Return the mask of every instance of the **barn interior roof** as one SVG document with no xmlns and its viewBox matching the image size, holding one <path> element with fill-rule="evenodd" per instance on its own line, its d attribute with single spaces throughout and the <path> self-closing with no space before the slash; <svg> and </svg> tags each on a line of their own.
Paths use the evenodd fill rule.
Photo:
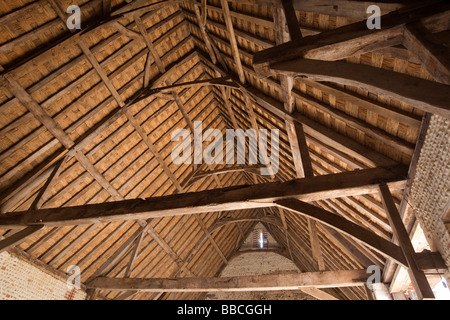
<svg viewBox="0 0 450 320">
<path fill-rule="evenodd" d="M 392 201 L 400 211 L 405 211 L 404 194 L 408 192 L 408 170 L 415 164 L 430 114 L 448 115 L 449 55 L 417 48 L 417 38 L 430 36 L 448 50 L 449 30 L 448 4 L 438 1 L 429 7 L 418 1 L 378 1 L 387 28 L 377 33 L 360 26 L 368 16 L 360 1 L 339 1 L 339 7 L 315 6 L 313 1 L 248 0 L 244 1 L 211 0 L 207 1 L 39 0 L 5 0 L 0 3 L 0 205 L 4 219 L 47 210 L 170 196 L 173 208 L 184 203 L 181 195 L 195 193 L 202 204 L 217 189 L 232 190 L 259 185 L 241 193 L 249 196 L 287 186 L 293 179 L 303 179 L 314 188 L 315 178 L 343 174 L 366 173 L 381 167 L 390 178 L 374 177 L 381 183 L 391 183 Z M 99 276 L 111 278 L 208 278 L 218 276 L 257 224 L 261 222 L 282 249 L 277 249 L 303 272 L 365 269 L 370 265 L 379 265 L 392 280 L 396 264 L 384 254 L 312 218 L 290 209 L 296 205 L 282 199 L 277 206 L 227 208 L 201 212 L 169 215 L 86 220 L 81 223 L 36 223 L 11 228 L 0 219 L 0 240 L 14 239 L 9 245 L 63 273 L 73 264 L 81 268 L 83 284 Z M 193 133 L 200 120 L 204 131 L 217 128 L 224 136 L 227 129 L 279 129 L 279 145 L 268 139 L 270 153 L 279 152 L 279 169 L 268 176 L 260 173 L 261 164 L 175 164 L 170 156 L 176 143 L 171 137 L 179 128 Z M 306 197 L 303 202 L 360 226 L 379 238 L 391 242 L 395 236 L 380 194 L 371 189 L 366 192 L 343 192 L 327 197 Z M 205 292 L 160 292 L 96 289 L 96 297 L 110 299 L 202 299 Z M 364 286 L 322 289 L 340 299 L 367 299 Z M 72 16 L 65 10 L 74 3 L 80 8 L 81 29 L 69 29 L 67 22 Z M 408 218 L 407 229 L 415 222 L 412 213 L 402 212 Z M 413 90 L 409 83 L 423 85 L 422 90 Z"/>
</svg>

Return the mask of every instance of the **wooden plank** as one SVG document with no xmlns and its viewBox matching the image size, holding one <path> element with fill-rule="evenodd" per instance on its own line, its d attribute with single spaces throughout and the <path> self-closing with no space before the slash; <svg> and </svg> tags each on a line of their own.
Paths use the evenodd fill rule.
<svg viewBox="0 0 450 320">
<path fill-rule="evenodd" d="M 273 216 L 257 216 L 253 217 L 249 217 L 229 218 L 223 218 L 219 220 L 218 220 L 209 228 L 208 233 L 212 233 L 221 228 L 228 225 L 241 222 L 246 222 L 250 221 L 255 222 L 262 222 L 271 224 L 278 227 L 283 228 L 283 224 L 281 224 L 279 219 L 278 219 Z"/>
<path fill-rule="evenodd" d="M 95 288 L 103 290 L 118 290 L 122 291 L 133 290 L 137 290 L 151 292 L 206 292 L 247 291 L 293 290 L 297 290 L 303 287 L 314 287 L 319 288 L 340 287 L 357 286 L 361 285 L 366 281 L 367 275 L 364 270 L 348 270 L 344 271 L 313 272 L 301 273 L 249 276 L 210 278 L 145 279 L 137 279 L 97 278 L 90 281 L 85 285 L 89 288 Z"/>
<path fill-rule="evenodd" d="M 0 78 L 6 79 L 5 84 L 12 94 L 14 94 L 21 103 L 24 106 L 32 113 L 37 120 L 43 124 L 52 135 L 54 135 L 63 146 L 68 149 L 74 145 L 74 143 L 64 131 L 60 127 L 55 120 L 51 118 L 39 104 L 34 100 L 30 94 L 11 77 L 7 75 L 1 75 Z"/>
<path fill-rule="evenodd" d="M 117 201 L 123 200 L 124 198 L 105 178 L 94 166 L 83 153 L 79 151 L 75 155 L 76 158 L 95 180 Z"/>
<path fill-rule="evenodd" d="M 128 17 L 134 13 L 141 14 L 147 12 L 159 10 L 164 8 L 168 6 L 172 6 L 185 1 L 186 0 L 175 0 L 161 1 L 149 4 L 147 0 L 136 0 L 126 4 L 120 8 L 113 11 L 111 15 L 122 17 Z"/>
<path fill-rule="evenodd" d="M 126 278 L 130 277 L 131 273 L 133 270 L 134 265 L 136 258 L 137 258 L 140 247 L 145 234 L 143 231 L 140 236 L 135 240 L 135 244 L 133 250 L 131 254 L 130 260 L 127 266 L 127 268 L 125 272 L 125 276 Z"/>
<path fill-rule="evenodd" d="M 35 225 L 37 226 L 33 226 L 27 227 L 20 231 L 15 233 L 7 238 L 0 241 L 0 253 L 8 249 L 21 243 L 31 236 L 36 233 L 44 227 L 43 225 Z"/>
<path fill-rule="evenodd" d="M 314 297 L 319 300 L 340 300 L 338 299 L 332 295 L 325 292 L 317 288 L 313 287 L 305 287 L 301 289 L 304 292 Z"/>
<path fill-rule="evenodd" d="M 290 142 L 294 164 L 296 172 L 298 178 L 306 177 L 310 177 L 314 176 L 314 172 L 312 166 L 310 157 L 302 124 L 298 123 L 298 122 L 286 120 L 288 132 L 288 136 L 291 137 Z"/>
<path fill-rule="evenodd" d="M 160 72 L 163 73 L 165 72 L 165 68 L 158 53 L 157 52 L 155 47 L 149 36 L 145 27 L 139 15 L 135 14 L 133 17 L 140 32 L 144 39 L 145 43 L 149 50 Z"/>
<path fill-rule="evenodd" d="M 240 87 L 232 81 L 227 81 L 230 80 L 226 77 L 222 77 L 220 78 L 216 78 L 200 80 L 192 81 L 187 82 L 174 84 L 163 87 L 158 87 L 147 90 L 145 92 L 140 98 L 141 99 L 146 98 L 154 94 L 159 93 L 167 93 L 175 91 L 174 89 L 181 89 L 194 87 L 201 86 L 207 86 L 228 87 L 237 89 Z"/>
<path fill-rule="evenodd" d="M 400 44 L 403 42 L 403 32 L 405 24 L 429 17 L 444 11 L 449 10 L 450 6 L 444 2 L 435 2 L 431 4 L 428 2 L 419 6 L 400 12 L 393 12 L 381 17 L 383 24 L 383 28 L 379 29 L 368 29 L 365 21 L 358 22 L 298 40 L 291 41 L 281 45 L 258 52 L 254 56 L 253 65 L 257 74 L 261 77 L 270 76 L 270 65 L 285 61 L 289 61 L 301 58 L 320 60 L 334 61 Z"/>
<path fill-rule="evenodd" d="M 387 28 L 377 32 L 367 29 L 364 23 L 364 29 L 360 26 L 361 31 L 347 31 L 348 26 L 336 29 L 299 40 L 292 41 L 255 53 L 253 60 L 253 66 L 256 72 L 259 77 L 266 77 L 271 75 L 271 65 L 287 61 L 295 60 L 301 58 L 317 60 L 334 61 L 396 45 L 401 44 L 403 40 L 403 25 L 391 29 Z"/>
<path fill-rule="evenodd" d="M 111 0 L 102 0 L 102 11 L 103 17 L 107 17 L 111 15 Z"/>
<path fill-rule="evenodd" d="M 423 271 L 420 271 L 415 261 L 415 251 L 397 208 L 393 200 L 388 186 L 380 183 L 379 190 L 380 196 L 383 202 L 387 216 L 392 227 L 394 234 L 397 238 L 400 246 L 407 261 L 408 273 L 413 284 L 415 291 L 420 299 L 434 299 L 434 295 Z"/>
<path fill-rule="evenodd" d="M 228 33 L 230 39 L 230 43 L 236 67 L 237 73 L 239 76 L 240 81 L 243 85 L 246 81 L 246 79 L 242 68 L 242 64 L 237 43 L 232 21 L 230 11 L 227 0 L 221 0 L 221 4 Z"/>
<path fill-rule="evenodd" d="M 404 187 L 407 169 L 403 166 L 394 167 L 378 168 L 311 177 L 283 182 L 275 182 L 244 186 L 240 186 L 173 195 L 161 197 L 149 198 L 145 200 L 139 199 L 71 207 L 35 210 L 27 212 L 18 212 L 10 213 L 0 216 L 0 226 L 8 228 L 16 228 L 36 224 L 57 225 L 90 224 L 100 221 L 132 220 L 170 216 L 233 210 L 274 206 L 273 201 L 295 197 L 304 201 L 315 201 L 323 199 L 378 192 L 378 184 L 385 182 L 395 189 L 400 189 Z"/>
<path fill-rule="evenodd" d="M 295 199 L 288 199 L 284 200 L 279 200 L 275 202 L 278 206 L 298 213 L 322 223 L 359 241 L 360 241 L 384 256 L 388 257 L 393 259 L 403 266 L 407 265 L 406 260 L 400 247 L 392 243 L 370 231 L 348 220 L 321 208 Z"/>
<path fill-rule="evenodd" d="M 311 12 L 332 16 L 345 17 L 360 20 L 366 19 L 368 15 L 366 11 L 368 6 L 367 2 L 361 1 L 333 0 L 292 0 L 293 8 L 298 11 Z M 369 3 L 379 6 L 382 14 L 386 14 L 404 7 L 406 5 L 401 1 L 375 1 Z M 240 0 L 244 3 L 251 3 L 278 7 L 282 7 L 282 1 L 278 0 Z"/>
<path fill-rule="evenodd" d="M 361 88 L 369 91 L 375 94 L 400 101 L 426 112 L 436 114 L 450 119 L 450 94 L 449 85 L 439 83 L 414 77 L 407 75 L 370 66 L 336 61 L 333 62 L 303 59 L 298 59 L 287 62 L 283 62 L 272 65 L 271 69 L 274 74 L 282 74 L 290 76 L 301 76 L 306 77 L 314 81 L 328 81 L 344 85 L 348 85 Z M 370 78 L 366 77 L 368 73 L 372 76 Z"/>
<path fill-rule="evenodd" d="M 285 16 L 291 40 L 299 39 L 303 37 L 302 36 L 300 29 L 299 23 L 296 16 L 295 9 L 293 5 L 293 0 L 281 0 L 282 7 L 284 12 L 284 16 Z"/>
<path fill-rule="evenodd" d="M 202 179 L 206 178 L 212 175 L 217 175 L 226 174 L 232 172 L 248 172 L 254 174 L 260 174 L 260 171 L 262 167 L 258 166 L 254 166 L 248 165 L 250 166 L 242 165 L 239 165 L 231 167 L 227 167 L 220 169 L 216 169 L 205 171 L 200 171 L 194 172 L 188 183 L 189 184 L 185 183 L 181 185 L 190 185 L 199 180 Z"/>
<path fill-rule="evenodd" d="M 131 39 L 142 41 L 144 40 L 143 36 L 141 34 L 127 28 L 121 24 L 117 21 L 115 21 L 112 25 L 123 35 Z"/>
<path fill-rule="evenodd" d="M 328 93 L 335 96 L 338 99 L 350 102 L 368 110 L 375 112 L 399 122 L 416 128 L 420 128 L 421 117 L 404 111 L 400 109 L 393 108 L 388 106 L 353 93 L 344 91 L 341 89 L 333 87 L 324 83 L 315 82 L 305 79 L 299 79 L 296 81 L 301 81 L 312 87 Z M 241 36 L 249 41 L 257 43 L 257 39 L 250 38 L 247 34 Z M 265 48 L 269 48 L 273 46 L 273 43 L 259 43 Z M 216 23 L 215 26 L 220 28 L 225 29 L 225 26 Z M 276 82 L 269 78 L 265 80 L 278 85 Z M 245 72 L 250 72 L 250 69 L 244 68 Z M 393 46 L 386 49 L 393 49 Z M 303 29 L 301 33 L 306 33 Z M 403 51 L 408 52 L 404 48 Z M 210 20 L 209 23 L 213 23 Z M 295 90 L 293 94 L 295 95 Z"/>
<path fill-rule="evenodd" d="M 410 24 L 407 24 L 405 28 L 403 45 L 419 60 L 421 64 L 433 77 L 435 81 L 449 85 L 450 83 L 450 68 L 449 49 L 443 45 L 440 46 L 430 31 L 420 22 Z"/>
<path fill-rule="evenodd" d="M 43 204 L 45 200 L 45 196 L 49 191 L 52 187 L 58 178 L 64 166 L 62 165 L 67 161 L 67 157 L 64 157 L 55 164 L 53 169 L 50 175 L 33 202 L 30 207 L 31 210 L 40 208 L 42 204 Z"/>
<path fill-rule="evenodd" d="M 329 128 L 322 125 L 318 122 L 310 119 L 297 112 L 291 115 L 286 112 L 282 104 L 278 101 L 266 95 L 257 89 L 250 86 L 242 86 L 241 89 L 253 100 L 261 107 L 281 118 L 281 119 L 294 120 L 302 124 L 305 132 L 309 136 L 317 140 L 321 143 L 343 152 L 369 167 L 376 166 L 384 166 L 395 165 L 395 161 L 369 148 L 364 146 L 349 138 Z M 199 54 L 200 59 L 209 67 L 224 76 L 228 74 L 215 65 L 209 63 L 203 55 Z"/>
</svg>

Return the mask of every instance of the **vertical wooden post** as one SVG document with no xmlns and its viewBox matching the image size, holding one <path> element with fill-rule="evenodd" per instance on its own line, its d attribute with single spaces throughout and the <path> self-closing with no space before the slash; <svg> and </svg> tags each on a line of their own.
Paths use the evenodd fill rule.
<svg viewBox="0 0 450 320">
<path fill-rule="evenodd" d="M 434 299 L 434 295 L 423 271 L 420 270 L 416 264 L 414 256 L 415 252 L 410 239 L 393 199 L 388 186 L 382 183 L 379 187 L 379 192 L 389 221 L 393 230 L 394 235 L 397 237 L 399 244 L 407 261 L 408 267 L 408 272 L 419 299 Z"/>
</svg>

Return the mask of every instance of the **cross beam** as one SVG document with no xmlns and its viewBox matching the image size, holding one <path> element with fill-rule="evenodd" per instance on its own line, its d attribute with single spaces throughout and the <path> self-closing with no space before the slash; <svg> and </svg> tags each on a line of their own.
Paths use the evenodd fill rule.
<svg viewBox="0 0 450 320">
<path fill-rule="evenodd" d="M 94 288 L 104 290 L 118 290 L 122 291 L 133 290 L 137 290 L 151 292 L 213 292 L 236 291 L 259 291 L 282 290 L 297 290 L 303 287 L 328 288 L 333 287 L 341 287 L 358 286 L 364 284 L 368 276 L 365 270 L 347 270 L 343 271 L 313 272 L 300 273 L 265 275 L 211 278 L 185 278 L 167 279 L 161 278 L 157 279 L 121 278 L 97 278 L 90 281 L 85 285 L 89 288 Z"/>
<path fill-rule="evenodd" d="M 403 166 L 394 166 L 392 167 L 382 167 L 292 180 L 285 182 L 275 182 L 224 188 L 188 193 L 143 199 L 126 200 L 97 204 L 58 208 L 34 210 L 23 212 L 11 212 L 0 216 L 0 226 L 7 228 L 16 228 L 39 224 L 57 226 L 83 224 L 91 224 L 101 222 L 155 218 L 170 216 L 194 214 L 275 206 L 274 201 L 283 199 L 294 198 L 304 201 L 312 201 L 378 192 L 378 184 L 387 183 L 391 189 L 404 189 L 408 169 Z"/>
</svg>

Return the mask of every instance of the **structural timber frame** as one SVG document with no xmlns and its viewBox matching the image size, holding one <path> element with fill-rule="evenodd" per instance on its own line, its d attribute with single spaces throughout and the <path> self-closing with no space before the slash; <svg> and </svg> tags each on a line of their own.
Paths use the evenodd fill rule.
<svg viewBox="0 0 450 320">
<path fill-rule="evenodd" d="M 175 293 L 196 293 L 217 291 L 306 289 L 319 296 L 354 298 L 368 298 L 365 286 L 367 266 L 376 265 L 383 267 L 384 281 L 389 283 L 396 268 L 406 268 L 419 299 L 431 299 L 435 297 L 425 275 L 435 270 L 442 272 L 448 268 L 437 252 L 416 253 L 410 239 L 412 213 L 408 198 L 416 164 L 431 115 L 450 117 L 450 64 L 448 50 L 436 35 L 449 31 L 450 6 L 444 1 L 376 2 L 383 12 L 381 30 L 368 30 L 363 19 L 323 32 L 300 26 L 299 11 L 359 20 L 367 15 L 361 1 L 336 1 L 284 0 L 212 1 L 189 1 L 173 0 L 156 2 L 137 0 L 129 2 L 104 0 L 83 3 L 82 10 L 97 6 L 102 13 L 101 19 L 92 14 L 89 26 L 80 31 L 66 30 L 62 36 L 25 58 L 12 59 L 1 67 L 0 84 L 8 93 L 1 106 L 4 111 L 19 104 L 27 110 L 0 130 L 6 135 L 30 121 L 38 121 L 36 128 L 1 152 L 0 159 L 6 161 L 28 143 L 47 133 L 49 137 L 38 150 L 22 159 L 21 165 L 8 168 L 1 177 L 0 251 L 22 246 L 31 254 L 61 230 L 65 230 L 39 258 L 61 268 L 63 258 L 74 250 L 89 246 L 88 235 L 112 228 L 105 241 L 113 242 L 83 280 L 92 299 L 108 296 L 117 299 L 137 297 L 160 299 Z M 181 174 L 167 159 L 168 142 L 161 149 L 158 136 L 149 130 L 150 124 L 173 106 L 180 117 L 175 123 L 194 131 L 193 118 L 205 112 L 213 119 L 207 125 L 231 128 L 279 127 L 285 133 L 279 149 L 284 158 L 280 172 L 260 177 L 256 166 L 213 167 L 206 164 L 184 168 Z M 303 272 L 298 274 L 227 278 L 214 278 L 228 262 L 256 221 L 263 222 L 285 248 L 288 255 Z M 94 153 L 114 143 L 114 134 L 99 140 L 108 128 L 123 129 L 128 125 L 145 150 L 145 164 L 131 174 L 109 175 L 111 167 L 101 170 Z M 67 125 L 61 126 L 64 113 L 49 111 L 53 103 L 94 77 L 99 81 L 88 90 L 99 86 L 105 89 L 105 99 Z M 304 86 L 350 102 L 417 132 L 416 139 L 403 139 L 356 115 L 313 97 Z M 373 52 L 420 66 L 427 72 L 427 79 L 377 66 L 355 63 L 344 60 Z M 45 61 L 66 46 L 77 47 L 79 54 L 35 82 L 25 85 L 22 80 L 30 66 Z M 63 204 L 64 186 L 54 191 L 76 166 L 99 187 L 94 195 L 83 197 L 83 189 Z M 398 153 L 391 156 L 314 117 L 301 109 L 305 105 L 347 125 Z M 88 71 L 45 99 L 36 97 L 44 87 L 81 62 L 89 64 Z M 169 266 L 170 274 L 147 276 L 142 263 L 156 245 L 162 250 L 162 257 L 152 259 Z M 146 176 L 137 178 L 145 188 L 139 193 L 127 189 L 137 176 L 155 169 L 154 182 L 164 175 L 170 187 L 146 185 Z M 177 221 L 198 225 L 198 231 L 190 248 L 164 239 L 190 237 L 189 231 L 175 226 Z M 391 99 L 415 109 L 398 108 L 347 90 L 345 86 L 361 88 L 371 94 Z M 205 243 L 218 258 L 213 269 L 203 274 L 191 264 L 208 260 Z M 235 25 L 243 19 L 272 31 L 272 40 Z M 141 50 L 113 71 L 107 66 L 138 43 Z M 57 17 L 46 28 L 64 23 L 67 17 L 57 0 L 48 0 Z M 118 78 L 137 61 L 141 61 L 139 73 L 118 88 Z M 271 12 L 272 20 L 238 10 L 242 5 Z M 129 41 L 101 61 L 97 58 L 116 41 L 125 38 Z M 0 54 L 14 49 L 26 34 L 0 46 Z M 162 48 L 171 36 L 180 37 L 187 30 L 188 34 L 165 52 Z M 145 24 L 162 10 L 171 10 L 167 17 L 152 25 Z M 84 122 L 99 114 L 104 115 L 82 133 L 78 133 Z M 109 37 L 96 42 L 89 36 L 109 30 Z M 13 14 L 32 7 L 33 3 L 0 18 L 5 21 Z M 95 248 L 79 260 L 94 256 Z M 149 270 L 159 268 L 147 261 Z M 114 242 L 114 233 L 124 236 Z M 140 275 L 132 274 L 139 264 Z M 159 29 L 167 32 L 155 38 Z M 336 262 L 342 254 L 344 263 Z"/>
</svg>

